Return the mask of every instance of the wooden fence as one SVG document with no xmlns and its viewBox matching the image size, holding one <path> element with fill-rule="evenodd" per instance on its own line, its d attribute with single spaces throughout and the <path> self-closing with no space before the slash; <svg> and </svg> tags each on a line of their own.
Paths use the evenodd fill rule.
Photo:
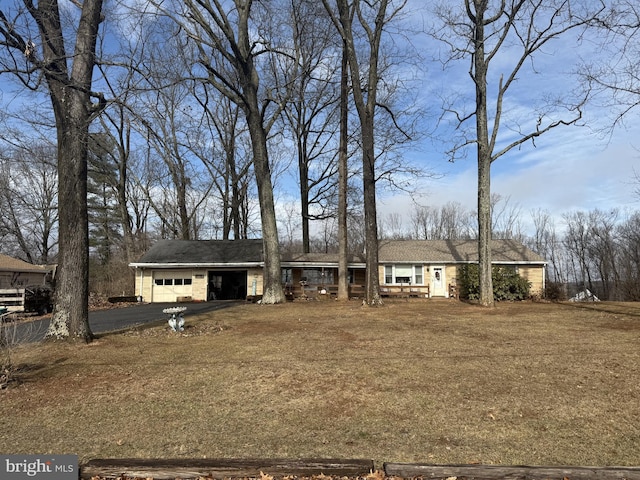
<svg viewBox="0 0 640 480">
<path fill-rule="evenodd" d="M 159 460 L 137 459 L 97 459 L 80 466 L 80 479 L 89 480 L 94 478 L 123 479 L 133 479 L 174 480 L 201 479 L 260 478 L 263 474 L 281 477 L 301 476 L 306 477 L 321 475 L 343 477 L 363 476 L 374 470 L 374 465 L 371 460 L 295 459 L 279 459 L 175 459 Z"/>
<path fill-rule="evenodd" d="M 490 465 L 451 465 L 384 463 L 381 471 L 375 471 L 375 461 L 362 459 L 277 459 L 173 459 L 161 460 L 139 459 L 96 459 L 79 466 L 81 480 L 100 479 L 143 479 L 164 480 L 256 478 L 327 477 L 370 479 L 379 479 L 383 476 L 390 479 L 417 479 L 520 480 L 640 480 L 640 467 L 526 466 Z"/>
<path fill-rule="evenodd" d="M 0 289 L 0 306 L 6 307 L 8 311 L 13 312 L 20 311 L 24 311 L 25 289 L 23 288 L 12 288 L 8 289 Z"/>
</svg>

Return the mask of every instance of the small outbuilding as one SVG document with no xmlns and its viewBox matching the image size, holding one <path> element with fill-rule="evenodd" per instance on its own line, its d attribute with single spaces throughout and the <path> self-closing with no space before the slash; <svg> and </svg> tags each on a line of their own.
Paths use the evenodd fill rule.
<svg viewBox="0 0 640 480">
<path fill-rule="evenodd" d="M 25 304 L 25 292 L 27 289 L 38 290 L 45 287 L 49 289 L 53 281 L 55 275 L 56 267 L 51 265 L 35 265 L 6 255 L 0 254 L 0 306 L 4 306 L 10 311 L 23 311 Z"/>
</svg>

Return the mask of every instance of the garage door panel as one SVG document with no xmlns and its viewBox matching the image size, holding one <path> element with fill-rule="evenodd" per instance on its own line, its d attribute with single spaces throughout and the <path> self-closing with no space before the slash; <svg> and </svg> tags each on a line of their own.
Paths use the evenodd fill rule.
<svg viewBox="0 0 640 480">
<path fill-rule="evenodd" d="M 154 302 L 175 302 L 178 297 L 185 297 L 192 296 L 192 275 L 191 271 L 159 271 L 154 273 L 152 300 Z"/>
</svg>

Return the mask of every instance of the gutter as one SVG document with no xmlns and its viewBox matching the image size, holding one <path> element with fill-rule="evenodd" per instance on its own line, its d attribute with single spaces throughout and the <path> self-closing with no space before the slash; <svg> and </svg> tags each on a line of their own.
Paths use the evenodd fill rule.
<svg viewBox="0 0 640 480">
<path fill-rule="evenodd" d="M 206 268 L 240 268 L 263 267 L 265 263 L 261 262 L 256 262 L 254 263 L 177 263 L 130 263 L 128 267 L 141 268 L 146 268 L 150 269 L 157 268 L 172 268 L 176 269 L 181 268 L 189 269 Z"/>
<path fill-rule="evenodd" d="M 290 268 L 299 267 L 314 267 L 337 268 L 339 266 L 338 262 L 308 262 L 300 261 L 302 262 L 294 261 L 285 261 L 281 263 L 281 267 L 286 267 Z M 366 268 L 366 263 L 349 263 L 347 268 Z"/>
</svg>

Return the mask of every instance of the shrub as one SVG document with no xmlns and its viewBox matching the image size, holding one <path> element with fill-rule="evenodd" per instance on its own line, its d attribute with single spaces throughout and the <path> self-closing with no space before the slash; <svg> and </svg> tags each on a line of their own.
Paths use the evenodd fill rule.
<svg viewBox="0 0 640 480">
<path fill-rule="evenodd" d="M 530 282 L 523 278 L 516 272 L 515 267 L 494 265 L 492 268 L 493 292 L 495 301 L 513 301 L 524 300 L 530 297 Z M 470 300 L 475 300 L 479 299 L 479 268 L 477 264 L 468 264 L 459 267 L 458 277 L 461 285 L 461 297 Z"/>
<path fill-rule="evenodd" d="M 563 301 L 567 299 L 567 296 L 565 287 L 562 283 L 556 282 L 547 282 L 545 289 L 545 298 L 552 301 Z"/>
</svg>

